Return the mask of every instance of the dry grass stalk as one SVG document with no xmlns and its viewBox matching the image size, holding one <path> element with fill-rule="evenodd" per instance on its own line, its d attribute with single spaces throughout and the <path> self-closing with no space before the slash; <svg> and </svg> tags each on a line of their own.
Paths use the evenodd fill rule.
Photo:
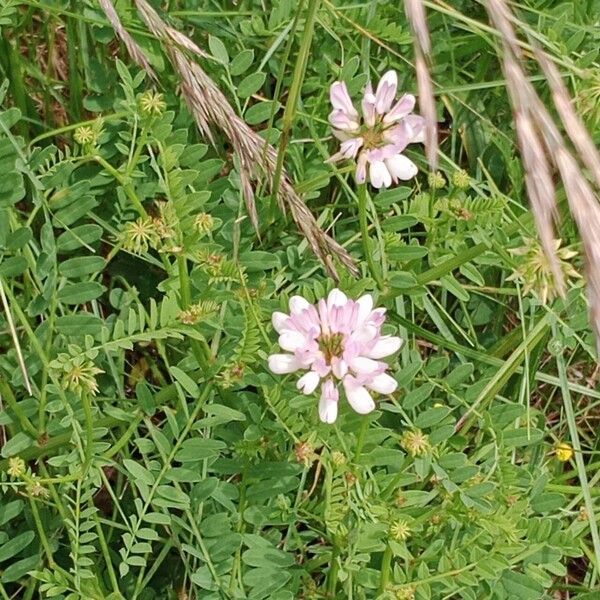
<svg viewBox="0 0 600 600">
<path fill-rule="evenodd" d="M 200 56 L 207 56 L 194 42 L 165 23 L 146 0 L 135 0 L 135 4 L 143 20 L 154 35 L 163 42 L 171 61 L 181 80 L 181 92 L 202 133 L 214 144 L 214 131 L 219 129 L 232 144 L 239 169 L 242 189 L 250 218 L 258 231 L 258 220 L 253 189 L 258 182 L 265 181 L 272 187 L 277 155 L 276 150 L 240 119 L 224 95 L 199 64 L 189 58 L 183 50 L 188 50 Z M 283 172 L 277 200 L 282 209 L 288 209 L 297 225 L 315 254 L 321 259 L 332 276 L 338 279 L 332 257 L 337 257 L 354 275 L 358 272 L 354 261 L 344 248 L 321 230 L 314 216 L 295 190 L 287 174 Z"/>
<path fill-rule="evenodd" d="M 507 79 L 507 85 L 513 108 L 517 139 L 525 171 L 525 182 L 541 243 L 550 265 L 558 292 L 563 297 L 565 293 L 564 277 L 556 254 L 554 240 L 554 222 L 558 219 L 555 189 L 547 152 L 530 110 L 531 100 L 523 83 L 526 78 L 519 65 L 511 54 L 509 48 L 505 47 L 504 71 Z"/>
<path fill-rule="evenodd" d="M 420 112 L 425 120 L 425 148 L 431 170 L 435 172 L 437 168 L 438 140 L 437 129 L 437 117 L 435 105 L 435 99 L 430 71 L 428 67 L 427 60 L 431 53 L 431 45 L 425 10 L 422 0 L 405 0 L 405 8 L 406 14 L 415 35 L 415 56 L 417 83 L 419 95 L 419 104 Z"/>
<path fill-rule="evenodd" d="M 578 227 L 586 257 L 587 288 L 591 322 L 594 329 L 600 355 L 600 204 L 590 184 L 585 177 L 579 165 L 567 148 L 562 135 L 552 116 L 517 62 L 521 55 L 515 32 L 510 21 L 510 13 L 503 0 L 488 0 L 487 9 L 494 24 L 502 34 L 504 47 L 504 66 L 509 91 L 515 112 L 517 127 L 519 110 L 525 110 L 535 128 L 525 134 L 520 142 L 524 163 L 527 169 L 528 153 L 540 154 L 540 148 L 523 150 L 524 142 L 535 145 L 536 131 L 542 137 L 547 152 L 559 171 L 565 189 L 570 210 Z M 572 108 L 570 96 L 555 67 L 545 55 L 538 50 L 537 58 L 549 81 L 554 101 L 566 131 L 578 152 L 581 160 L 593 174 L 597 184 L 600 189 L 600 156 L 581 120 Z M 547 235 L 547 207 L 540 216 L 534 208 L 537 226 Z M 531 202 L 535 206 L 537 189 L 532 195 L 528 185 Z M 556 260 L 554 249 L 549 253 L 544 246 L 551 260 Z"/>
<path fill-rule="evenodd" d="M 595 193 L 586 179 L 581 172 L 573 156 L 563 147 L 558 149 L 555 155 L 556 163 L 561 175 L 569 201 L 571 212 L 577 224 L 584 248 L 586 259 L 587 289 L 591 323 L 595 330 L 598 352 L 600 356 L 600 205 Z"/>
<path fill-rule="evenodd" d="M 139 64 L 155 81 L 156 75 L 144 53 L 141 48 L 123 26 L 111 0 L 99 0 L 99 3 L 106 15 L 117 35 L 123 42 L 129 54 L 135 62 Z"/>
<path fill-rule="evenodd" d="M 559 72 L 555 65 L 541 49 L 535 47 L 535 55 L 548 80 L 552 94 L 553 100 L 566 132 L 574 146 L 577 150 L 582 161 L 594 177 L 596 184 L 600 189 L 600 154 L 582 120 L 573 107 L 569 92 L 563 82 Z"/>
</svg>

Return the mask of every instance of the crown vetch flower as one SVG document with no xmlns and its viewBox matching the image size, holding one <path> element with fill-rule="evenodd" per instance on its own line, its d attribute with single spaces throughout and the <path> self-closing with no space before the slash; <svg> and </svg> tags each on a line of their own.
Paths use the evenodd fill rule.
<svg viewBox="0 0 600 600">
<path fill-rule="evenodd" d="M 313 305 L 301 296 L 295 296 L 289 300 L 290 315 L 276 311 L 272 317 L 273 326 L 279 334 L 279 345 L 286 353 L 270 355 L 268 361 L 270 370 L 276 374 L 286 374 L 298 371 L 306 371 L 297 382 L 297 388 L 305 394 L 312 394 L 321 382 L 321 393 L 319 405 L 319 416 L 323 422 L 332 423 L 337 419 L 339 396 L 338 382 L 341 383 L 347 399 L 353 409 L 360 414 L 367 414 L 376 408 L 370 392 L 389 394 L 396 390 L 397 382 L 387 373 L 388 365 L 379 360 L 396 352 L 402 346 L 402 340 L 397 336 L 382 335 L 381 328 L 385 320 L 385 308 L 373 308 L 373 297 L 367 294 L 354 301 L 335 288 L 326 298 Z"/>
<path fill-rule="evenodd" d="M 414 177 L 418 171 L 416 165 L 402 153 L 410 143 L 422 142 L 424 138 L 424 119 L 420 116 L 412 114 L 415 104 L 415 96 L 406 93 L 394 105 L 397 89 L 397 74 L 392 69 L 384 74 L 374 92 L 370 82 L 367 86 L 361 103 L 362 119 L 352 102 L 345 83 L 339 81 L 332 84 L 330 91 L 330 98 L 333 109 L 329 117 L 335 135 L 341 142 L 340 151 L 330 158 L 329 162 L 353 159 L 357 160 L 356 178 L 358 183 L 364 183 L 368 178 L 375 188 L 389 187 L 401 180 L 408 180 Z"/>
</svg>

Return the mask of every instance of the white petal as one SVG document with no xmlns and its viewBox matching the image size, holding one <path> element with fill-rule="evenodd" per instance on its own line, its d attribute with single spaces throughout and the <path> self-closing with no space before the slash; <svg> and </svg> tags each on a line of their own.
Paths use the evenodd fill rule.
<svg viewBox="0 0 600 600">
<path fill-rule="evenodd" d="M 315 391 L 319 383 L 320 379 L 319 375 L 313 371 L 309 371 L 298 380 L 297 384 L 297 388 L 305 394 L 310 394 Z"/>
<path fill-rule="evenodd" d="M 346 375 L 348 371 L 348 366 L 345 360 L 336 358 L 338 357 L 333 357 L 331 361 L 331 368 L 332 372 L 337 379 L 342 379 Z"/>
<path fill-rule="evenodd" d="M 300 296 L 294 296 L 290 298 L 289 304 L 290 312 L 293 314 L 297 314 L 310 306 L 310 303 L 304 298 Z"/>
<path fill-rule="evenodd" d="M 319 407 L 319 413 L 321 421 L 331 424 L 336 421 L 338 409 L 339 393 L 336 387 L 331 379 L 328 379 L 322 386 Z"/>
<path fill-rule="evenodd" d="M 302 367 L 295 356 L 288 354 L 275 354 L 268 357 L 268 364 L 271 371 L 276 374 L 286 374 L 294 372 Z"/>
<path fill-rule="evenodd" d="M 289 316 L 283 312 L 275 311 L 272 315 L 272 324 L 275 330 L 280 334 L 284 328 Z"/>
<path fill-rule="evenodd" d="M 418 168 L 412 161 L 402 154 L 398 154 L 385 160 L 385 165 L 394 180 L 400 179 L 405 181 L 414 178 L 418 172 Z"/>
<path fill-rule="evenodd" d="M 369 358 L 358 356 L 360 357 L 353 358 L 350 363 L 350 367 L 355 373 L 360 374 L 368 375 L 376 372 L 381 369 L 381 364 L 378 362 Z"/>
<path fill-rule="evenodd" d="M 279 337 L 279 346 L 284 350 L 289 352 L 293 352 L 298 349 L 304 347 L 308 346 L 308 341 L 305 336 L 301 333 L 296 331 L 290 330 L 285 330 Z"/>
<path fill-rule="evenodd" d="M 337 418 L 338 408 L 338 402 L 328 398 L 321 396 L 319 404 L 319 416 L 321 421 L 328 424 L 331 424 L 335 422 Z"/>
<path fill-rule="evenodd" d="M 343 292 L 336 288 L 332 290 L 329 294 L 327 298 L 327 306 L 330 311 L 333 306 L 344 306 L 348 302 L 348 298 Z"/>
<path fill-rule="evenodd" d="M 395 379 L 389 375 L 385 373 L 381 373 L 373 378 L 367 385 L 367 387 L 379 393 L 384 394 L 389 394 L 393 393 L 396 389 L 398 385 Z"/>
<path fill-rule="evenodd" d="M 360 325 L 365 322 L 365 321 L 370 314 L 372 310 L 374 304 L 372 295 L 368 294 L 365 294 L 356 301 L 359 307 L 358 312 L 357 321 L 357 325 Z"/>
<path fill-rule="evenodd" d="M 355 411 L 360 414 L 366 414 L 372 412 L 375 408 L 375 404 L 371 396 L 365 387 L 356 384 L 352 378 L 346 377 L 343 382 L 348 402 Z"/>
<path fill-rule="evenodd" d="M 369 174 L 371 183 L 375 188 L 379 189 L 382 187 L 388 187 L 392 184 L 392 179 L 391 175 L 383 161 L 374 161 L 370 163 Z"/>
<path fill-rule="evenodd" d="M 379 334 L 379 330 L 377 326 L 370 323 L 368 324 L 364 324 L 353 332 L 351 336 L 354 341 L 360 344 L 367 344 L 373 341 L 374 338 Z"/>
<path fill-rule="evenodd" d="M 378 359 L 388 356 L 396 352 L 401 348 L 403 341 L 400 337 L 394 336 L 381 336 L 375 345 L 368 354 L 369 358 Z"/>
</svg>

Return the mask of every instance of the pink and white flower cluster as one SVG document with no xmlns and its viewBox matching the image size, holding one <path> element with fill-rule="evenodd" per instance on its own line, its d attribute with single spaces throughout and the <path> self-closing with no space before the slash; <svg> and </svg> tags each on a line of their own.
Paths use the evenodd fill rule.
<svg viewBox="0 0 600 600">
<path fill-rule="evenodd" d="M 276 311 L 272 317 L 273 326 L 279 334 L 279 346 L 288 353 L 270 355 L 268 360 L 270 370 L 276 374 L 286 374 L 298 371 L 308 371 L 297 381 L 297 387 L 305 394 L 312 394 L 321 382 L 321 394 L 319 406 L 320 419 L 326 423 L 332 423 L 337 419 L 339 398 L 338 381 L 342 384 L 348 402 L 357 413 L 366 414 L 374 410 L 375 404 L 370 392 L 389 394 L 395 391 L 398 382 L 386 373 L 389 365 L 379 360 L 398 351 L 403 341 L 397 336 L 382 335 L 381 328 L 385 320 L 385 308 L 373 308 L 373 297 L 367 293 L 354 302 L 338 289 L 333 289 L 326 299 L 322 299 L 314 306 L 301 296 L 291 297 L 289 304 L 290 315 Z"/>
<path fill-rule="evenodd" d="M 406 93 L 394 105 L 397 89 L 397 74 L 392 69 L 384 74 L 374 93 L 371 83 L 367 84 L 362 101 L 362 118 L 354 106 L 344 82 L 334 82 L 330 89 L 330 99 L 334 109 L 329 116 L 334 135 L 341 141 L 340 151 L 330 158 L 328 162 L 335 162 L 347 159 L 357 159 L 356 180 L 362 185 L 368 178 L 375 188 L 389 187 L 401 180 L 408 180 L 414 177 L 418 171 L 417 166 L 402 153 L 410 143 L 424 142 L 424 118 L 412 113 L 415 105 L 415 96 Z"/>
</svg>

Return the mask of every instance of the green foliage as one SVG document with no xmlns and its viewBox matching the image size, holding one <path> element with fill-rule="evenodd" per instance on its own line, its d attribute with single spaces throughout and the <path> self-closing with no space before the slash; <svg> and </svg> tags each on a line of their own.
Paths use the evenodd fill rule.
<svg viewBox="0 0 600 600">
<path fill-rule="evenodd" d="M 306 75 L 299 83 L 300 104 L 291 125 L 284 162 L 297 189 L 325 229 L 355 256 L 363 276 L 355 279 L 341 269 L 339 286 L 352 297 L 371 292 L 387 311 L 386 333 L 402 335 L 406 344 L 389 363 L 399 386 L 394 395 L 377 397 L 377 410 L 368 417 L 356 415 L 342 399 L 336 425 L 318 421 L 318 391 L 306 397 L 295 388 L 295 377 L 275 377 L 266 366 L 277 340 L 269 319 L 296 294 L 317 301 L 335 286 L 300 235 L 261 187 L 255 195 L 261 230 L 255 233 L 246 212 L 239 164 L 231 158 L 228 139 L 203 140 L 180 94 L 179 82 L 162 48 L 124 3 L 115 3 L 121 17 L 158 72 L 157 86 L 124 53 L 98 4 L 0 2 L 0 188 L 0 597 L 55 600 L 302 599 L 535 600 L 567 597 L 585 600 L 597 597 L 600 543 L 597 537 L 598 392 L 594 345 L 581 283 L 569 278 L 566 296 L 543 303 L 535 282 L 554 285 L 546 264 L 518 251 L 534 234 L 496 49 L 482 8 L 462 1 L 428 7 L 444 156 L 439 177 L 428 177 L 420 146 L 407 151 L 423 171 L 416 179 L 367 197 L 372 257 L 386 284 L 378 290 L 362 247 L 352 170 L 323 162 L 337 150 L 327 125 L 329 85 L 342 78 L 355 95 L 387 68 L 398 69 L 401 90 L 416 92 L 411 31 L 399 2 L 319 3 Z M 183 0 L 153 4 L 170 12 L 170 24 L 190 34 L 210 56 L 201 63 L 248 124 L 279 148 L 297 55 L 305 38 L 307 2 L 242 0 L 233 4 Z M 519 17 L 567 73 L 583 118 L 591 126 L 598 121 L 597 36 L 593 30 L 599 2 L 535 2 L 520 3 Z M 579 249 L 575 232 L 567 222 L 558 231 L 565 247 Z M 570 269 L 582 271 L 582 259 L 570 251 L 564 257 Z M 561 455 L 554 452 L 557 442 L 570 443 Z"/>
</svg>

